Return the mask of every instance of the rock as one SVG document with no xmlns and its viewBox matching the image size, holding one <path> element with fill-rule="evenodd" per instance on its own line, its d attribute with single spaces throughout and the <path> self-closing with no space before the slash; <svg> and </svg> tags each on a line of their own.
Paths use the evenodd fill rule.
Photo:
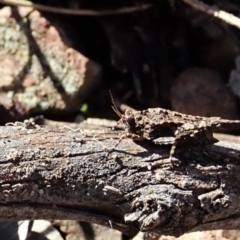
<svg viewBox="0 0 240 240">
<path fill-rule="evenodd" d="M 58 225 L 60 229 L 65 235 L 66 233 L 66 240 L 73 240 L 77 239 L 88 240 L 88 239 L 95 240 L 102 240 L 106 239 L 117 240 L 123 239 L 121 238 L 121 234 L 119 231 L 109 228 L 95 224 L 92 224 L 84 222 L 77 221 L 63 220 L 55 220 L 54 223 L 57 227 Z"/>
<path fill-rule="evenodd" d="M 0 117 L 1 115 L 0 121 L 0 125 L 4 125 L 6 123 L 16 121 L 20 121 L 28 117 L 28 112 L 26 108 L 19 102 L 15 100 L 10 97 L 8 97 L 6 93 L 0 92 Z"/>
<path fill-rule="evenodd" d="M 211 116 L 219 116 L 223 118 L 232 119 L 238 119 L 237 108 L 237 102 L 235 97 L 231 90 L 226 86 L 221 77 L 216 71 L 209 69 L 193 68 L 189 68 L 179 75 L 175 80 L 172 87 L 171 92 L 171 99 L 172 109 L 179 112 L 188 114 L 204 116 L 210 117 Z"/>
<path fill-rule="evenodd" d="M 199 231 L 185 234 L 177 238 L 168 236 L 163 236 L 158 240 L 193 240 L 191 239 L 198 240 L 230 240 L 228 239 L 235 240 L 239 240 L 240 238 L 240 231 L 238 230 L 214 230 L 212 231 Z"/>
<path fill-rule="evenodd" d="M 239 98 L 240 96 L 240 57 L 239 55 L 236 59 L 236 69 L 234 69 L 231 71 L 229 80 L 228 85 L 230 87 L 234 94 L 238 96 Z"/>
<path fill-rule="evenodd" d="M 56 112 L 61 113 L 78 111 L 80 105 L 88 95 L 101 81 L 101 68 L 98 64 L 87 58 L 75 50 L 68 46 L 60 36 L 56 28 L 37 11 L 32 11 L 32 9 L 20 8 L 11 11 L 11 8 L 6 7 L 0 10 L 0 70 L 1 74 L 0 83 L 0 92 L 7 92 L 8 96 L 20 103 L 32 113 L 37 113 L 50 112 L 53 114 Z"/>
</svg>

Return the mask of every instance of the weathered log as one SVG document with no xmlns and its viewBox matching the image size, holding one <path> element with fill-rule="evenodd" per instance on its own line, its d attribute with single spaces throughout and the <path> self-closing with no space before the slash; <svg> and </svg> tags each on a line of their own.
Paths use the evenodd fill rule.
<svg viewBox="0 0 240 240">
<path fill-rule="evenodd" d="M 92 131 L 75 130 L 64 128 L 45 128 L 30 124 L 25 124 L 18 126 L 12 126 L 0 127 L 0 162 L 1 166 L 0 177 L 0 220 L 37 219 L 41 218 L 52 219 L 74 219 L 96 223 L 115 228 L 126 234 L 132 235 L 139 230 L 177 236 L 189 231 L 219 229 L 240 229 L 240 189 L 239 160 L 240 148 L 239 144 L 220 142 L 211 146 L 199 147 L 187 147 L 178 149 L 173 165 L 168 159 L 170 146 L 158 146 L 146 141 L 136 142 L 128 138 L 122 138 L 122 132 L 104 130 Z"/>
</svg>

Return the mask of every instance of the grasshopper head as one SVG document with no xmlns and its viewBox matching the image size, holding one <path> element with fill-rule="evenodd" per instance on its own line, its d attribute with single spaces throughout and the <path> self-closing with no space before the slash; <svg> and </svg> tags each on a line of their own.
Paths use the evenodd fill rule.
<svg viewBox="0 0 240 240">
<path fill-rule="evenodd" d="M 124 116 L 123 114 L 121 119 L 122 123 L 126 125 L 128 129 L 129 132 L 134 133 L 135 133 L 136 123 L 135 118 L 134 111 L 130 109 L 128 109 L 127 111 L 126 109 Z"/>
</svg>

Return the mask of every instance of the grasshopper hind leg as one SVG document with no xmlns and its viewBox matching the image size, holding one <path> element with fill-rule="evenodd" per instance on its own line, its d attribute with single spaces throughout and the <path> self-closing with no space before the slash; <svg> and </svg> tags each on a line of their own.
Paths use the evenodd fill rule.
<svg viewBox="0 0 240 240">
<path fill-rule="evenodd" d="M 173 158 L 177 148 L 181 146 L 201 146 L 210 145 L 217 142 L 218 140 L 213 137 L 213 133 L 210 127 L 200 127 L 197 125 L 189 124 L 185 124 L 179 127 L 178 127 L 174 134 L 175 134 L 175 138 L 170 151 L 169 159 L 172 165 L 174 165 Z"/>
</svg>

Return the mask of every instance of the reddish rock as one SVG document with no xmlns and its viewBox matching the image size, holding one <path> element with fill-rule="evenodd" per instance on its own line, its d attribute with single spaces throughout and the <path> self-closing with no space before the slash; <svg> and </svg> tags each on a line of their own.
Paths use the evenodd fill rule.
<svg viewBox="0 0 240 240">
<path fill-rule="evenodd" d="M 205 116 L 220 116 L 224 118 L 233 119 L 238 119 L 236 98 L 234 95 L 227 86 L 226 86 L 221 77 L 216 71 L 210 69 L 190 68 L 185 71 L 178 76 L 175 80 L 172 86 L 171 93 L 171 97 L 172 109 L 179 112 L 196 115 Z"/>
<path fill-rule="evenodd" d="M 19 8 L 19 12 L 13 11 L 13 14 L 8 6 L 0 10 L 0 70 L 1 74 L 0 83 L 0 93 L 5 92 L 31 112 L 38 113 L 42 113 L 48 111 L 55 112 L 74 112 L 78 110 L 80 105 L 92 90 L 100 83 L 101 77 L 101 67 L 75 50 L 68 46 L 60 36 L 56 28 L 37 11 L 30 12 L 30 10 L 25 8 Z"/>
<path fill-rule="evenodd" d="M 68 240 L 73 240 L 77 239 L 86 240 L 90 239 L 93 240 L 101 240 L 105 239 L 118 240 L 123 239 L 121 238 L 121 234 L 119 231 L 109 228 L 95 224 L 87 223 L 78 221 L 64 220 L 54 220 L 54 225 L 59 227 L 62 233 L 66 235 L 65 239 Z"/>
<path fill-rule="evenodd" d="M 19 102 L 14 100 L 10 97 L 7 96 L 7 94 L 1 93 L 0 94 L 0 125 L 3 125 L 9 122 L 20 121 L 27 117 L 28 117 L 28 112 L 26 108 L 20 103 Z"/>
<path fill-rule="evenodd" d="M 240 231 L 238 230 L 215 230 L 211 231 L 199 231 L 185 234 L 177 238 L 168 236 L 162 236 L 159 240 L 200 240 L 239 240 L 240 238 Z"/>
</svg>

